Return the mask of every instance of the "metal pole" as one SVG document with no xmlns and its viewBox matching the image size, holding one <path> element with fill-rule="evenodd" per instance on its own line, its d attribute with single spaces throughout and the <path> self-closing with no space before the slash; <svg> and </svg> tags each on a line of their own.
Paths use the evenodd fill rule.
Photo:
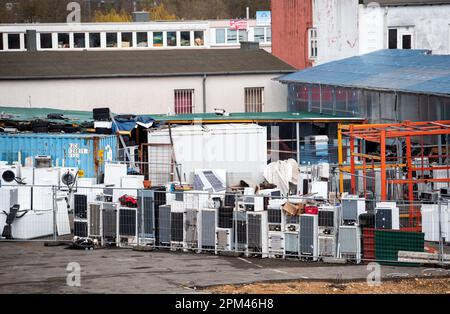
<svg viewBox="0 0 450 314">
<path fill-rule="evenodd" d="M 380 168 L 381 174 L 381 199 L 383 202 L 387 200 L 386 181 L 387 181 L 386 170 L 386 131 L 382 129 L 380 137 L 381 163 L 381 170 Z"/>
<path fill-rule="evenodd" d="M 299 123 L 296 123 L 296 137 L 297 153 L 297 160 L 299 166 L 300 164 L 300 133 L 300 127 Z"/>
<path fill-rule="evenodd" d="M 438 202 L 438 206 L 439 214 L 438 212 L 439 218 L 439 261 L 442 266 L 444 263 L 444 247 L 443 243 L 442 224 L 442 198 L 440 197 Z"/>
<path fill-rule="evenodd" d="M 56 193 L 56 187 L 54 186 L 52 186 L 53 205 L 53 240 L 56 241 L 57 239 L 57 221 L 56 223 L 57 214 L 56 216 L 57 210 Z"/>
</svg>

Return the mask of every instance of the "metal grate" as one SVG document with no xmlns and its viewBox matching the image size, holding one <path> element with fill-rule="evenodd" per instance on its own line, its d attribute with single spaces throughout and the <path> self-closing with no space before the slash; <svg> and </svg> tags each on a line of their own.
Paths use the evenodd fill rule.
<svg viewBox="0 0 450 314">
<path fill-rule="evenodd" d="M 166 246 L 170 244 L 171 238 L 171 208 L 170 204 L 165 206 L 159 206 L 158 215 L 158 219 L 157 240 L 157 245 L 162 245 Z"/>
<path fill-rule="evenodd" d="M 136 236 L 137 232 L 137 227 L 136 222 L 137 214 L 136 209 L 126 208 L 121 208 L 119 212 L 119 232 L 120 236 Z"/>
<path fill-rule="evenodd" d="M 189 114 L 193 113 L 194 103 L 194 89 L 180 89 L 174 91 L 174 101 L 175 113 L 178 114 Z"/>
<path fill-rule="evenodd" d="M 218 227 L 221 228 L 233 228 L 233 215 L 234 207 L 220 207 L 218 211 Z"/>
<path fill-rule="evenodd" d="M 154 186 L 163 186 L 170 182 L 174 182 L 174 165 L 172 157 L 172 146 L 169 144 L 149 144 L 148 155 L 148 160 L 152 162 L 148 163 L 148 169 L 149 179 Z"/>
<path fill-rule="evenodd" d="M 89 236 L 100 237 L 101 235 L 101 227 L 100 204 L 96 204 L 92 203 L 94 204 L 89 204 Z"/>
<path fill-rule="evenodd" d="M 263 111 L 264 99 L 264 88 L 262 87 L 257 87 L 255 88 L 245 88 L 245 111 L 248 112 L 261 112 Z"/>
<path fill-rule="evenodd" d="M 87 195 L 81 194 L 75 194 L 74 197 L 74 216 L 75 218 L 86 219 L 87 217 Z"/>
<path fill-rule="evenodd" d="M 183 213 L 171 213 L 171 241 L 174 242 L 183 242 Z"/>
</svg>

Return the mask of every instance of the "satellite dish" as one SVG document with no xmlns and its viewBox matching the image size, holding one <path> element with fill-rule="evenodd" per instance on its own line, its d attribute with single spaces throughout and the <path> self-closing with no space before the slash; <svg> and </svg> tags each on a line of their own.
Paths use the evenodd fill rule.
<svg viewBox="0 0 450 314">
<path fill-rule="evenodd" d="M 11 170 L 7 170 L 3 172 L 2 177 L 3 180 L 8 183 L 13 182 L 15 179 L 15 173 Z"/>
<path fill-rule="evenodd" d="M 61 180 L 66 186 L 72 186 L 75 180 L 75 176 L 69 171 L 67 171 L 67 172 L 63 174 Z"/>
</svg>

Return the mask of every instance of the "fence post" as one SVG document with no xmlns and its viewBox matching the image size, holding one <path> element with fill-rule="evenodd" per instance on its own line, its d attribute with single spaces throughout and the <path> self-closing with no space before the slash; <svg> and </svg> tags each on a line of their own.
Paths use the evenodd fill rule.
<svg viewBox="0 0 450 314">
<path fill-rule="evenodd" d="M 438 206 L 439 234 L 439 263 L 442 267 L 444 264 L 444 247 L 443 242 L 442 223 L 442 199 L 443 198 L 439 197 L 438 202 Z"/>
<path fill-rule="evenodd" d="M 57 239 L 57 210 L 56 191 L 56 186 L 53 185 L 52 187 L 53 205 L 53 240 L 56 241 Z"/>
</svg>

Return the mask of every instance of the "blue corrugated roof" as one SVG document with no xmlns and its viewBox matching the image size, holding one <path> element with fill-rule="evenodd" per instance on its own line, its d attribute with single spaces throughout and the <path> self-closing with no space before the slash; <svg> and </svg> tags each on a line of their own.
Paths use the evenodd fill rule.
<svg viewBox="0 0 450 314">
<path fill-rule="evenodd" d="M 330 85 L 354 88 L 397 91 L 423 94 L 450 95 L 450 55 L 432 55 L 426 50 L 382 50 L 371 53 L 331 62 L 281 77 L 279 81 L 287 83 L 304 83 Z"/>
</svg>

